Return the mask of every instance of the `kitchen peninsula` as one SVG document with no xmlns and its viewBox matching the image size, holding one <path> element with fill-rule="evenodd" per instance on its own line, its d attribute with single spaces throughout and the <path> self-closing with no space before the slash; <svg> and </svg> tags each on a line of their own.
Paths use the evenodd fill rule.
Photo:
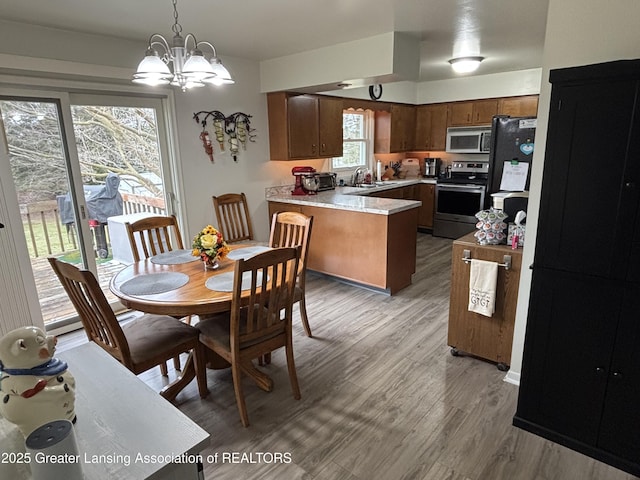
<svg viewBox="0 0 640 480">
<path fill-rule="evenodd" d="M 267 189 L 266 194 L 270 216 L 279 211 L 297 211 L 314 217 L 307 263 L 308 269 L 379 290 L 392 295 L 411 284 L 411 278 L 416 266 L 416 236 L 418 224 L 418 212 L 422 202 L 399 198 L 394 192 L 430 180 L 391 181 L 375 187 L 338 187 L 334 190 L 320 192 L 316 195 L 296 196 L 291 195 L 291 187 L 276 187 Z M 382 198 L 386 191 L 393 198 Z"/>
</svg>

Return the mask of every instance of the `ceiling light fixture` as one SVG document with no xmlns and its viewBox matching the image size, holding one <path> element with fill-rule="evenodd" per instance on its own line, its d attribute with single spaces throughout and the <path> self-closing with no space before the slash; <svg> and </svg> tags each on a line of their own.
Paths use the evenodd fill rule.
<svg viewBox="0 0 640 480">
<path fill-rule="evenodd" d="M 204 41 L 198 42 L 194 34 L 188 33 L 185 37 L 181 37 L 182 27 L 178 22 L 177 0 L 172 0 L 174 11 L 173 38 L 172 47 L 162 35 L 155 33 L 150 37 L 145 56 L 138 66 L 137 70 L 133 77 L 133 82 L 152 86 L 165 85 L 179 86 L 183 91 L 208 84 L 218 85 L 235 83 L 228 71 L 217 56 L 216 49 L 211 43 Z M 204 46 L 210 48 L 212 52 L 208 59 L 200 48 Z M 189 51 L 187 46 L 190 40 L 194 46 Z"/>
<path fill-rule="evenodd" d="M 478 56 L 471 56 L 467 57 L 460 57 L 449 60 L 449 62 L 456 73 L 469 73 L 474 71 L 480 66 L 480 62 L 484 60 L 484 57 Z"/>
</svg>

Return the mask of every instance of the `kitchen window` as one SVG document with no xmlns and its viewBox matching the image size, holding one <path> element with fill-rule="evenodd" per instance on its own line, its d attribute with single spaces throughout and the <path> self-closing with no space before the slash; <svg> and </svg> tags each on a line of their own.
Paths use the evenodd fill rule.
<svg viewBox="0 0 640 480">
<path fill-rule="evenodd" d="M 332 158 L 332 171 L 341 171 L 352 170 L 360 166 L 371 167 L 371 157 L 374 128 L 374 116 L 372 111 L 356 111 L 352 109 L 343 111 L 343 156 Z"/>
</svg>

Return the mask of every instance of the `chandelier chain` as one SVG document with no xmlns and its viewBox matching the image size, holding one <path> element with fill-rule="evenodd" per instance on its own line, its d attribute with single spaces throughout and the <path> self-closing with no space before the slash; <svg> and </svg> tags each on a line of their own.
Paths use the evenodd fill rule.
<svg viewBox="0 0 640 480">
<path fill-rule="evenodd" d="M 172 0 L 174 11 L 174 24 L 172 27 L 172 31 L 173 31 L 175 35 L 180 35 L 182 31 L 182 27 L 178 22 L 178 21 L 177 0 Z"/>
</svg>

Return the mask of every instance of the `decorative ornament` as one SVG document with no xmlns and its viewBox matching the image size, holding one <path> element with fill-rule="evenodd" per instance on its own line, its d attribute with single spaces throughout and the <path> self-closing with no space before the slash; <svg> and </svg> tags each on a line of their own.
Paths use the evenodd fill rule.
<svg viewBox="0 0 640 480">
<path fill-rule="evenodd" d="M 216 139 L 221 151 L 225 151 L 225 133 L 228 137 L 229 149 L 234 161 L 237 162 L 237 155 L 241 144 L 243 150 L 246 150 L 247 141 L 255 142 L 255 129 L 251 129 L 250 122 L 251 115 L 240 112 L 236 112 L 226 117 L 221 111 L 214 110 L 212 111 L 201 111 L 194 114 L 195 121 L 202 126 L 203 132 L 200 136 L 203 142 L 206 153 L 213 163 L 213 149 L 209 152 L 208 147 L 203 138 L 203 134 L 209 135 L 206 130 L 209 119 L 213 126 Z M 201 121 L 202 114 L 204 116 Z M 211 148 L 211 141 L 209 145 Z"/>
<path fill-rule="evenodd" d="M 200 139 L 202 140 L 204 149 L 206 153 L 209 157 L 211 162 L 214 163 L 213 149 L 211 141 L 209 137 L 209 134 L 204 128 L 200 135 Z"/>
<path fill-rule="evenodd" d="M 75 422 L 75 380 L 68 370 L 66 363 L 53 357 L 55 350 L 56 339 L 36 326 L 27 326 L 10 331 L 0 339 L 0 412 L 4 418 L 17 425 L 25 437 L 40 426 L 55 420 L 67 420 Z"/>
</svg>

